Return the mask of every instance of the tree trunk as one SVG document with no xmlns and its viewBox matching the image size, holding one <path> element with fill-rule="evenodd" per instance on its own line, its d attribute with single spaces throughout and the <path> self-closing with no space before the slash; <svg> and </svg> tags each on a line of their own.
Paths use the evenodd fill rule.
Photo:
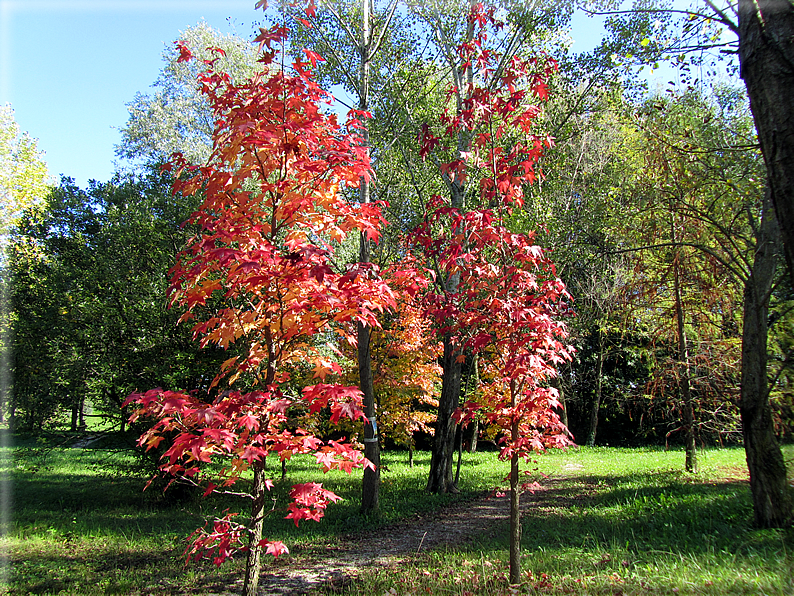
<svg viewBox="0 0 794 596">
<path fill-rule="evenodd" d="M 86 430 L 85 415 L 85 397 L 82 397 L 80 401 L 79 407 L 78 420 L 78 428 L 81 432 Z"/>
<path fill-rule="evenodd" d="M 603 333 L 599 328 L 598 333 L 598 360 L 596 384 L 596 389 L 594 399 L 591 406 L 589 429 L 587 443 L 590 447 L 594 446 L 595 442 L 598 420 L 598 416 L 602 395 L 602 382 L 604 355 Z"/>
<path fill-rule="evenodd" d="M 265 500 L 265 467 L 264 460 L 260 459 L 253 463 L 254 478 L 251 492 L 253 499 L 249 532 L 249 548 L 245 573 L 243 592 L 244 596 L 256 596 L 260 572 L 260 564 L 262 548 L 259 543 L 262 539 L 264 506 Z"/>
<path fill-rule="evenodd" d="M 471 436 L 469 448 L 469 453 L 477 453 L 477 447 L 479 431 L 479 425 L 478 420 L 474 419 L 470 424 L 471 432 Z"/>
<path fill-rule="evenodd" d="M 457 443 L 457 462 L 455 475 L 454 480 L 454 485 L 457 486 L 459 482 L 462 460 L 463 446 L 463 426 L 460 424 L 458 424 L 456 433 L 458 438 Z"/>
<path fill-rule="evenodd" d="M 511 486 L 510 512 L 509 581 L 511 585 L 520 584 L 521 568 L 520 556 L 521 546 L 520 490 L 519 473 L 519 457 L 516 452 L 511 457 L 510 488 Z M 519 421 L 515 416 L 511 430 L 511 442 L 515 443 L 519 434 Z M 515 388 L 511 385 L 511 405 L 514 409 L 516 405 Z"/>
<path fill-rule="evenodd" d="M 475 453 L 477 449 L 477 445 L 479 432 L 479 425 L 478 421 L 475 417 L 470 423 L 471 435 L 469 450 L 470 453 Z M 479 358 L 478 354 L 473 354 L 474 381 L 472 389 L 470 390 L 472 393 L 478 390 L 480 381 L 479 372 Z M 467 391 L 467 395 L 471 392 Z"/>
<path fill-rule="evenodd" d="M 128 419 L 128 414 L 125 407 L 123 407 L 123 401 L 119 398 L 117 388 L 115 384 L 111 384 L 109 392 L 109 397 L 111 402 L 119 405 L 120 411 L 120 432 L 124 433 L 127 419 Z"/>
<path fill-rule="evenodd" d="M 769 400 L 769 383 L 767 375 L 768 302 L 775 270 L 775 223 L 769 210 L 765 209 L 758 234 L 757 247 L 750 277 L 745 284 L 740 405 L 740 413 L 753 502 L 755 525 L 761 527 L 784 527 L 792 523 L 792 504 L 784 460 L 775 436 Z"/>
<path fill-rule="evenodd" d="M 454 345 L 451 335 L 446 333 L 443 339 L 444 353 L 442 363 L 442 389 L 439 402 L 427 489 L 433 493 L 459 492 L 453 481 L 452 468 L 456 425 L 452 419 L 452 415 L 458 404 L 461 384 L 462 354 L 460 348 Z M 473 82 L 474 72 L 472 63 L 457 64 L 452 56 L 458 56 L 452 47 L 447 47 L 447 57 L 455 85 L 456 107 L 458 115 L 464 108 L 465 99 L 464 95 Z M 461 211 L 465 209 L 465 177 L 458 174 L 452 176 L 442 172 L 442 176 L 450 194 L 450 207 Z M 459 131 L 457 141 L 457 154 L 459 158 L 469 149 L 471 132 L 467 131 Z M 459 274 L 450 274 L 445 283 L 444 291 L 450 294 L 458 293 Z M 467 43 L 472 41 L 474 32 L 474 23 L 469 21 L 466 34 Z M 463 230 L 452 228 L 453 236 Z M 475 5 L 475 0 L 470 0 L 470 6 Z M 444 33 L 439 33 L 440 37 L 444 37 Z"/>
<path fill-rule="evenodd" d="M 70 431 L 75 433 L 78 429 L 79 414 L 80 404 L 80 400 L 78 399 L 72 404 L 71 413 Z"/>
<path fill-rule="evenodd" d="M 452 418 L 453 414 L 458 403 L 460 393 L 462 364 L 457 359 L 462 355 L 459 348 L 454 345 L 450 335 L 446 334 L 443 341 L 444 351 L 442 364 L 443 371 L 441 395 L 439 402 L 427 489 L 432 493 L 439 493 L 458 492 L 453 480 L 453 461 L 456 425 Z"/>
<path fill-rule="evenodd" d="M 694 410 L 690 380 L 690 372 L 687 335 L 686 334 L 680 283 L 678 254 L 675 255 L 673 264 L 674 270 L 674 288 L 675 308 L 678 338 L 678 370 L 679 386 L 685 442 L 685 468 L 687 472 L 693 473 L 697 472 L 697 455 L 695 445 Z M 673 243 L 676 237 L 673 233 Z"/>
<path fill-rule="evenodd" d="M 558 376 L 552 377 L 550 380 L 550 385 L 556 389 L 557 389 L 559 396 L 558 400 L 560 404 L 560 406 L 558 414 L 563 425 L 567 428 L 568 424 L 567 408 L 565 400 L 565 394 L 563 384 L 558 371 Z"/>
<path fill-rule="evenodd" d="M 380 463 L 380 448 L 377 430 L 375 398 L 370 348 L 371 330 L 360 322 L 357 327 L 358 351 L 359 387 L 363 395 L 364 411 L 367 419 L 364 428 L 364 455 L 376 468 L 365 468 L 363 474 L 361 512 L 366 513 L 379 511 Z M 360 59 L 359 102 L 358 109 L 366 112 L 369 108 L 368 98 L 369 92 L 370 63 L 373 57 L 371 45 L 370 14 L 370 0 L 361 0 L 362 16 L 362 34 L 359 47 Z M 364 234 L 360 234 L 359 263 L 370 263 L 369 242 Z M 361 178 L 359 190 L 359 200 L 362 205 L 371 201 L 369 180 Z M 363 129 L 364 146 L 369 147 L 369 131 L 366 122 Z"/>
<path fill-rule="evenodd" d="M 247 557 L 243 590 L 244 596 L 256 596 L 260 572 L 262 548 L 259 544 L 262 538 L 266 484 L 266 457 L 254 461 L 252 465 L 253 475 L 253 481 L 251 489 L 252 507 L 249 523 L 249 549 Z M 267 350 L 267 364 L 264 385 L 269 387 L 274 381 L 276 370 L 276 362 L 275 349 L 270 328 L 265 327 L 265 343 Z M 286 460 L 282 460 L 282 481 L 286 475 Z"/>
<path fill-rule="evenodd" d="M 361 511 L 365 513 L 378 511 L 379 505 L 380 465 L 380 448 L 377 430 L 374 390 L 371 366 L 371 359 L 369 347 L 370 329 L 359 323 L 358 328 L 358 351 L 360 386 L 364 397 L 364 411 L 366 418 L 364 429 L 364 455 L 374 465 L 376 469 L 365 468 L 363 474 Z"/>
<path fill-rule="evenodd" d="M 741 74 L 746 86 L 772 193 L 772 200 L 782 233 L 789 272 L 794 276 L 794 96 L 791 91 L 794 87 L 794 7 L 788 0 L 738 0 L 739 55 Z"/>
</svg>

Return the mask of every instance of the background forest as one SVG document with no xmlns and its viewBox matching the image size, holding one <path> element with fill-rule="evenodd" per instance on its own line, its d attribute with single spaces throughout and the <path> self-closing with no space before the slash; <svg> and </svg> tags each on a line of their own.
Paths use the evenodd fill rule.
<svg viewBox="0 0 794 596">
<path fill-rule="evenodd" d="M 740 2 L 698 3 L 683 12 L 646 0 L 629 9 L 612 2 L 496 2 L 483 8 L 481 22 L 469 18 L 473 3 L 372 1 L 271 5 L 263 15 L 268 24 L 288 27 L 288 43 L 268 69 L 287 72 L 298 59 L 337 100 L 323 109 L 343 120 L 349 107 L 362 117 L 361 134 L 372 161 L 373 179 L 341 193 L 350 206 L 382 202 L 385 223 L 377 243 L 357 234 L 334 239 L 333 271 L 372 264 L 395 294 L 395 303 L 377 314 L 377 325 L 357 324 L 358 351 L 324 331 L 311 341 L 317 360 L 289 361 L 289 394 L 296 394 L 326 375 L 362 389 L 364 413 L 376 424 L 344 421 L 338 430 L 331 410 L 290 420 L 327 439 L 343 434 L 361 439 L 365 455 L 376 464 L 381 450 L 432 450 L 428 490 L 455 493 L 461 471 L 453 466 L 453 452 L 494 449 L 507 431 L 481 408 L 456 414 L 467 403 L 487 403 L 492 396 L 497 351 L 480 348 L 480 335 L 444 323 L 449 312 L 423 302 L 422 291 L 454 294 L 467 283 L 445 267 L 437 239 L 460 229 L 432 216 L 433 196 L 442 196 L 460 213 L 502 209 L 487 187 L 509 169 L 493 167 L 472 149 L 481 138 L 498 139 L 500 155 L 516 156 L 500 193 L 515 192 L 515 199 L 499 216 L 509 234 L 529 234 L 571 297 L 557 315 L 566 328 L 569 353 L 540 384 L 557 392 L 555 411 L 577 444 L 593 446 L 684 446 L 686 470 L 696 472 L 698 448 L 747 444 L 739 408 L 755 399 L 769 422 L 763 450 L 790 441 L 794 420 L 794 285 L 773 207 L 775 196 L 737 58 Z M 239 86 L 262 69 L 256 44 L 200 24 L 186 29 L 164 54 L 162 71 L 149 93 L 133 97 L 118 154 L 120 167 L 113 179 L 79 188 L 67 177 L 49 186 L 35 142 L 17 130 L 10 107 L 0 114 L 4 198 L 2 276 L 9 307 L 3 315 L 3 345 L 11 373 L 0 417 L 15 434 L 36 435 L 60 431 L 127 436 L 131 450 L 148 423 L 142 418 L 129 429 L 130 395 L 158 388 L 215 399 L 219 373 L 250 357 L 251 342 L 212 338 L 196 342 L 191 325 L 178 323 L 188 309 L 198 316 L 227 307 L 231 295 L 210 294 L 198 305 L 173 298 L 180 257 L 202 231 L 195 214 L 207 199 L 206 189 L 189 192 L 171 154 L 180 152 L 188 164 L 207 165 L 218 155 L 217 113 L 199 81 L 205 60 Z M 592 53 L 572 53 L 565 27 L 577 10 L 609 14 L 605 39 Z M 402 267 L 410 257 L 436 271 L 429 288 L 415 288 Z M 670 69 L 676 82 L 649 90 L 638 69 Z M 364 506 L 377 509 L 377 489 L 364 489 Z M 257 380 L 241 367 L 241 383 L 253 388 Z M 482 272 L 495 259 L 484 246 Z M 432 240 L 416 241 L 418 228 Z"/>
<path fill-rule="evenodd" d="M 567 321 L 576 356 L 559 374 L 568 426 L 579 444 L 633 445 L 683 441 L 679 334 L 686 334 L 689 389 L 698 443 L 710 445 L 740 441 L 738 399 L 744 283 L 752 265 L 764 197 L 765 171 L 745 93 L 730 55 L 719 61 L 704 51 L 730 45 L 729 35 L 702 17 L 653 12 L 616 16 L 604 44 L 588 55 L 569 55 L 562 30 L 573 9 L 548 3 L 536 11 L 507 4 L 500 15 L 508 25 L 490 42 L 510 55 L 547 54 L 558 62 L 536 132 L 552 137 L 554 146 L 541 157 L 539 183 L 527 186 L 525 204 L 509 221 L 514 231 L 535 231 L 573 297 L 576 316 Z M 175 49 L 164 54 L 164 69 L 150 94 L 137 96 L 129 105 L 130 119 L 117 152 L 129 165 L 112 180 L 80 189 L 67 179 L 44 193 L 34 142 L 20 136 L 7 109 L 3 116 L 9 154 L 19 171 L 12 174 L 33 188 L 14 187 L 18 208 L 11 210 L 6 274 L 14 277 L 11 293 L 14 351 L 13 384 L 2 414 L 18 430 L 38 431 L 64 425 L 76 431 L 94 416 L 108 427 L 124 428 L 126 415 L 119 406 L 129 393 L 155 387 L 197 389 L 210 380 L 223 351 L 198 348 L 176 321 L 180 314 L 166 309 L 167 272 L 191 233 L 181 225 L 195 208 L 195 198 L 170 195 L 170 179 L 159 168 L 175 150 L 200 164 L 211 152 L 212 117 L 194 82 L 197 66 L 178 63 Z M 401 253 L 405 235 L 422 219 L 422 203 L 440 182 L 433 161 L 421 158 L 417 137 L 423 124 L 438 122 L 450 69 L 442 65 L 447 43 L 465 33 L 465 9 L 400 7 L 389 21 L 370 69 L 368 130 L 376 172 L 373 196 L 388 203 L 386 235 L 372 256 L 383 269 Z M 387 358 L 385 342 L 374 365 L 381 370 L 380 409 L 410 422 L 413 432 L 383 417 L 384 438 L 400 445 L 422 437 L 440 377 L 432 345 L 403 349 Z M 313 47 L 328 60 L 318 64 L 320 82 L 348 98 L 359 96 L 357 50 L 336 19 L 336 11 L 356 9 L 342 5 L 319 13 L 321 26 L 306 30 L 296 21 L 295 48 Z M 770 302 L 771 400 L 778 437 L 788 437 L 792 412 L 791 377 L 785 365 L 791 349 L 791 283 L 779 259 Z M 224 37 L 201 23 L 181 35 L 196 48 L 221 47 L 228 51 L 222 66 L 240 80 L 256 71 L 254 47 L 244 39 Z M 666 58 L 680 70 L 682 85 L 646 90 L 631 61 L 657 62 Z M 383 341 L 406 345 L 396 332 L 431 335 L 413 322 L 407 304 L 386 323 Z M 384 27 L 390 5 L 373 12 L 373 27 Z M 466 361 L 464 376 L 473 379 L 474 363 Z M 346 258 L 358 257 L 351 247 Z"/>
</svg>

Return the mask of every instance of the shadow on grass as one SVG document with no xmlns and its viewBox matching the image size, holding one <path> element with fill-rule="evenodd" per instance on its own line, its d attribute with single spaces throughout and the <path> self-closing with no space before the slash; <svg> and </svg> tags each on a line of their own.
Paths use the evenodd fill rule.
<svg viewBox="0 0 794 596">
<path fill-rule="evenodd" d="M 219 592 L 230 589 L 239 582 L 241 563 L 224 566 L 221 571 L 208 562 L 193 564 L 189 570 L 184 567 L 181 553 L 174 550 L 126 551 L 107 550 L 103 553 L 92 550 L 90 558 L 79 546 L 75 546 L 68 552 L 53 551 L 29 553 L 12 574 L 11 594 L 57 594 L 63 592 L 74 594 L 120 594 L 139 593 L 141 589 L 160 594 L 177 594 Z"/>
<path fill-rule="evenodd" d="M 586 476 L 545 480 L 542 489 L 522 495 L 522 548 L 530 552 L 542 550 L 609 552 L 616 549 L 640 557 L 647 557 L 649 553 L 694 556 L 721 554 L 736 557 L 745 556 L 779 558 L 782 553 L 794 552 L 794 529 L 778 530 L 759 530 L 751 527 L 752 505 L 749 487 L 746 482 L 734 480 L 703 482 L 678 472 L 662 472 L 619 476 Z M 509 539 L 506 519 L 492 542 L 478 543 L 472 550 L 507 550 Z"/>
</svg>

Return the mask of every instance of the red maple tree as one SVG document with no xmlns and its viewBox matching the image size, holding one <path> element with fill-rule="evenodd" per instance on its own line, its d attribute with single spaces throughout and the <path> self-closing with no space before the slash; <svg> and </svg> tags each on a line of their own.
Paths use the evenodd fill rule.
<svg viewBox="0 0 794 596">
<path fill-rule="evenodd" d="M 276 49 L 286 37 L 284 28 L 261 29 L 263 71 L 252 80 L 236 85 L 209 60 L 198 81 L 215 115 L 214 150 L 207 164 L 195 167 L 176 154 L 169 165 L 175 179 L 174 192 L 204 196 L 202 204 L 189 221 L 200 229 L 171 272 L 170 305 L 184 310 L 182 321 L 194 320 L 194 337 L 203 346 L 235 347 L 237 354 L 225 361 L 205 396 L 157 389 L 130 396 L 126 403 L 138 404 L 132 418 L 151 416 L 155 423 L 138 441 L 149 449 L 169 440 L 160 469 L 168 476 L 206 485 L 205 495 L 229 488 L 251 469 L 254 481 L 247 495 L 253 503 L 249 522 L 241 525 L 229 514 L 194 533 L 187 552 L 189 558 L 211 554 L 218 565 L 238 550 L 248 551 L 244 593 L 256 593 L 262 549 L 277 556 L 287 550 L 282 543 L 261 538 L 265 495 L 273 483 L 266 478 L 265 457 L 274 452 L 282 461 L 297 453 L 313 453 L 324 471 L 372 465 L 345 441 L 324 442 L 304 429 L 285 426 L 291 407 L 313 415 L 329 411 L 331 421 L 362 418 L 359 388 L 321 382 L 291 393 L 288 381 L 292 364 L 313 361 L 315 376 L 321 380 L 339 368 L 319 353 L 317 337 L 332 332 L 354 344 L 356 322 L 378 328 L 377 314 L 395 307 L 394 296 L 373 264 L 352 265 L 341 271 L 332 262 L 334 250 L 350 233 L 377 240 L 383 221 L 379 203 L 357 204 L 346 201 L 340 191 L 372 175 L 369 160 L 352 119 L 344 129 L 319 106 L 329 98 L 313 79 L 307 62 L 295 61 L 290 72 L 273 66 Z M 328 503 L 340 498 L 316 483 L 293 486 L 287 517 L 297 523 L 302 519 L 320 520 Z M 204 465 L 222 457 L 228 462 L 214 477 Z M 190 49 L 179 41 L 180 61 L 193 59 Z"/>
<path fill-rule="evenodd" d="M 557 391 L 547 385 L 560 362 L 570 358 L 570 350 L 564 343 L 567 333 L 560 319 L 569 312 L 569 296 L 546 252 L 534 243 L 533 233 L 513 233 L 507 225 L 514 211 L 523 205 L 523 188 L 543 174 L 535 169 L 543 150 L 552 146 L 552 139 L 536 132 L 535 120 L 542 110 L 535 101 L 547 99 L 547 81 L 557 65 L 547 57 L 505 59 L 485 46 L 486 26 L 500 27 L 492 12 L 476 3 L 468 17 L 476 35 L 456 49 L 464 64 L 477 64 L 478 79 L 471 78 L 465 93 L 450 88 L 448 99 L 450 106 L 441 117 L 442 128 L 437 137 L 430 125 L 423 126 L 419 135 L 422 156 L 444 151 L 453 158 L 440 166 L 443 179 L 452 190 L 475 186 L 475 192 L 466 196 L 470 209 L 458 199 L 436 195 L 428 202 L 424 222 L 412 233 L 411 242 L 426 261 L 433 284 L 423 300 L 426 314 L 434 321 L 440 334 L 450 339 L 460 360 L 468 353 L 478 355 L 486 385 L 480 389 L 480 400 L 470 402 L 454 416 L 458 422 L 470 419 L 475 411 L 502 431 L 501 458 L 511 460 L 511 526 L 510 583 L 520 582 L 519 462 L 550 446 L 561 447 L 572 444 L 567 430 L 558 417 Z"/>
</svg>

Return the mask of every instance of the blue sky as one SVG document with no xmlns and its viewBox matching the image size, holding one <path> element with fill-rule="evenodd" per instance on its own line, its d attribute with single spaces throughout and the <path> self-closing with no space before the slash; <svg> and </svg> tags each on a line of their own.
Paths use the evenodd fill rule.
<svg viewBox="0 0 794 596">
<path fill-rule="evenodd" d="M 126 104 L 139 92 L 145 93 L 156 78 L 162 65 L 161 56 L 164 47 L 178 38 L 179 32 L 203 19 L 212 27 L 248 38 L 264 14 L 254 9 L 255 0 L 0 0 L 0 104 L 12 103 L 19 128 L 36 138 L 53 177 L 63 174 L 73 177 L 83 187 L 91 177 L 105 182 L 114 172 L 114 146 L 119 140 L 118 130 L 127 120 Z M 573 35 L 576 51 L 587 50 L 598 42 L 602 28 L 584 16 L 575 20 Z"/>
<path fill-rule="evenodd" d="M 119 140 L 118 130 L 127 120 L 126 104 L 139 92 L 145 92 L 157 77 L 162 64 L 161 55 L 164 47 L 179 36 L 179 32 L 203 19 L 214 28 L 249 38 L 254 23 L 265 15 L 254 9 L 255 0 L 0 0 L 0 104 L 11 103 L 19 127 L 38 140 L 38 148 L 45 151 L 50 174 L 57 177 L 62 173 L 73 177 L 83 187 L 89 178 L 106 181 L 113 173 L 114 146 Z"/>
</svg>

